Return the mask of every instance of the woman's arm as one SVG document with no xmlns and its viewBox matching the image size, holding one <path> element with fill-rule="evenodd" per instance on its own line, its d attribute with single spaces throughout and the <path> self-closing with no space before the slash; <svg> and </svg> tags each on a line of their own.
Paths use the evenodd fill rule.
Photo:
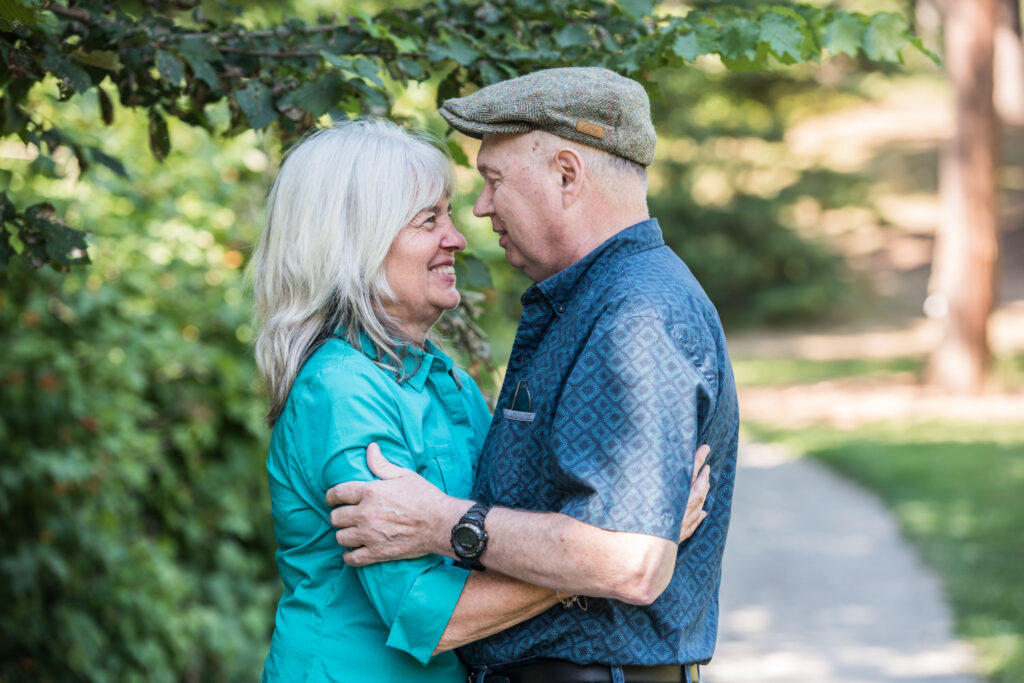
<svg viewBox="0 0 1024 683">
<path fill-rule="evenodd" d="M 533 617 L 559 603 L 556 591 L 532 585 L 492 571 L 481 572 L 473 571 L 467 581 L 450 619 L 437 645 L 434 654 L 450 650 L 499 632 Z"/>
</svg>

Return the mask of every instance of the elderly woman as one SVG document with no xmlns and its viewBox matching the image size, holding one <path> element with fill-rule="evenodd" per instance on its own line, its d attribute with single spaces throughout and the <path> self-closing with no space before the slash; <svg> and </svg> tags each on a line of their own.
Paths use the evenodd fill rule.
<svg viewBox="0 0 1024 683">
<path fill-rule="evenodd" d="M 557 603 L 556 591 L 526 584 L 494 572 L 469 572 L 443 557 L 430 556 L 357 568 L 344 565 L 324 500 L 325 490 L 343 481 L 372 479 L 364 455 L 369 444 L 376 441 L 392 461 L 415 471 L 450 495 L 467 498 L 491 415 L 474 381 L 431 342 L 428 333 L 443 311 L 459 304 L 453 256 L 467 245 L 449 218 L 453 179 L 449 160 L 435 145 L 388 122 L 363 120 L 313 133 L 289 153 L 268 198 L 266 222 L 252 264 L 255 308 L 262 325 L 256 340 L 256 358 L 270 395 L 269 423 L 274 427 L 267 462 L 279 569 L 284 585 L 263 677 L 265 681 L 465 681 L 465 671 L 451 649 L 460 642 L 453 632 L 489 635 L 535 615 Z"/>
</svg>

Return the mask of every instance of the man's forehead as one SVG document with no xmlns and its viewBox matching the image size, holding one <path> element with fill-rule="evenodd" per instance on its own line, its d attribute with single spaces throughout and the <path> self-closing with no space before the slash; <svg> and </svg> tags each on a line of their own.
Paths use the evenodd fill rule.
<svg viewBox="0 0 1024 683">
<path fill-rule="evenodd" d="M 501 173 L 511 163 L 520 158 L 536 145 L 530 144 L 539 131 L 531 131 L 526 133 L 506 134 L 484 134 L 477 156 L 477 168 L 482 173 Z"/>
</svg>

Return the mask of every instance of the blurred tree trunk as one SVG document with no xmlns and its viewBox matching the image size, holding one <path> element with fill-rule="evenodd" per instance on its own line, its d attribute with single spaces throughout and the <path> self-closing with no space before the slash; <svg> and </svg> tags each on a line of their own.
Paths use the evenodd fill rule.
<svg viewBox="0 0 1024 683">
<path fill-rule="evenodd" d="M 1014 125 L 1024 125 L 1024 43 L 1021 36 L 1021 16 L 1019 0 L 999 0 L 994 48 L 994 98 L 997 113 L 1002 121 Z"/>
<path fill-rule="evenodd" d="M 990 362 L 987 323 L 994 306 L 998 254 L 997 157 L 998 122 L 993 99 L 994 63 L 994 41 L 998 0 L 950 0 L 945 25 L 946 64 L 955 90 L 956 126 L 954 136 L 943 152 L 940 169 L 942 216 L 933 265 L 931 292 L 945 303 L 943 336 L 929 361 L 929 379 L 931 383 L 955 392 L 976 392 L 983 389 Z"/>
</svg>

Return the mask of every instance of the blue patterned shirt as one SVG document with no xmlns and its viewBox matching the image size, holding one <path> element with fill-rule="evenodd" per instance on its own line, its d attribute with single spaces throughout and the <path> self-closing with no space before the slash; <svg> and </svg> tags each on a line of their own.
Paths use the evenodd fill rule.
<svg viewBox="0 0 1024 683">
<path fill-rule="evenodd" d="M 460 649 L 460 655 L 470 666 L 496 665 L 545 657 L 565 659 L 583 664 L 646 665 L 705 663 L 713 656 L 718 617 L 718 591 L 735 474 L 738 422 L 736 391 L 722 328 L 714 307 L 683 262 L 664 243 L 657 221 L 652 218 L 622 231 L 574 265 L 525 291 L 523 310 L 498 404 L 482 451 L 474 498 L 495 505 L 537 511 L 557 511 L 604 529 L 648 534 L 677 541 L 688 493 L 696 446 L 707 442 L 712 448 L 710 490 L 705 507 L 709 516 L 679 548 L 673 578 L 664 593 L 650 606 L 636 606 L 609 599 L 589 599 L 588 610 L 556 606 L 531 620 Z"/>
</svg>

